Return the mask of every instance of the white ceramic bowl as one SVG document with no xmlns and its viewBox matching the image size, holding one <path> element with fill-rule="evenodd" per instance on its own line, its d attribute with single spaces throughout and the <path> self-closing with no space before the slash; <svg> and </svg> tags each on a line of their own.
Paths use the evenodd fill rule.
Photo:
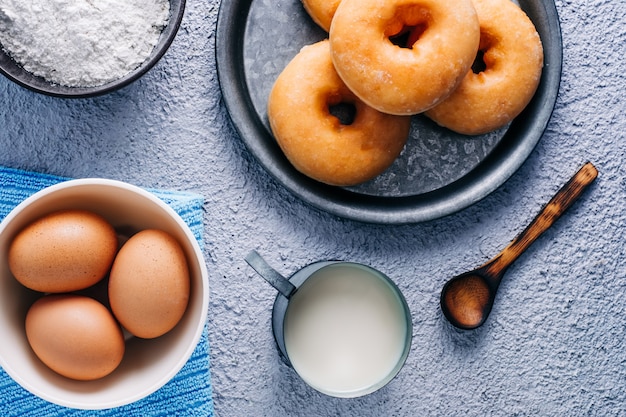
<svg viewBox="0 0 626 417">
<path fill-rule="evenodd" d="M 188 226 L 173 209 L 153 194 L 138 187 L 117 181 L 102 179 L 81 179 L 67 181 L 44 189 L 23 201 L 0 223 L 0 353 L 0 364 L 9 375 L 24 388 L 47 401 L 71 408 L 88 409 L 104 409 L 128 404 L 141 399 L 157 390 L 174 377 L 191 356 L 200 339 L 205 325 L 209 298 L 208 275 L 201 248 Z M 104 216 L 117 230 L 157 228 L 172 234 L 183 247 L 189 266 L 191 281 L 191 292 L 188 307 L 183 317 L 174 329 L 159 338 L 148 340 L 133 338 L 128 339 L 124 359 L 118 368 L 108 376 L 94 381 L 75 381 L 56 374 L 40 361 L 31 350 L 25 335 L 24 322 L 27 310 L 39 294 L 25 288 L 14 279 L 7 265 L 8 248 L 14 236 L 26 225 L 47 213 L 66 208 L 74 208 L 90 210 Z"/>
</svg>

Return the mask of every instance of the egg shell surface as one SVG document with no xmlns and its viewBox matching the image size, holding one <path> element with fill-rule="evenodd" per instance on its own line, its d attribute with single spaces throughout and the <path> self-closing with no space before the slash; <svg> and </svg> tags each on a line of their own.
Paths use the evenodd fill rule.
<svg viewBox="0 0 626 417">
<path fill-rule="evenodd" d="M 114 315 L 124 328 L 135 336 L 142 338 L 153 338 L 161 336 L 174 328 L 183 316 L 187 307 L 190 293 L 190 280 L 188 264 L 183 249 L 174 237 L 163 231 L 152 229 L 148 229 L 133 235 L 122 247 L 115 259 L 111 270 L 108 289 L 110 306 Z"/>
<path fill-rule="evenodd" d="M 86 288 L 100 281 L 108 272 L 113 262 L 118 246 L 117 236 L 113 227 L 102 217 L 92 212 L 83 210 L 62 210 L 47 215 L 33 222 L 20 231 L 11 242 L 8 255 L 9 268 L 16 279 L 23 285 L 33 290 L 50 293 L 61 293 L 74 291 Z"/>
<path fill-rule="evenodd" d="M 99 379 L 113 372 L 121 362 L 125 351 L 125 343 L 121 328 L 107 308 L 92 298 L 68 294 L 53 294 L 44 296 L 36 301 L 30 308 L 26 317 L 25 326 L 28 342 L 38 358 L 52 370 L 68 378 L 85 381 Z"/>
</svg>

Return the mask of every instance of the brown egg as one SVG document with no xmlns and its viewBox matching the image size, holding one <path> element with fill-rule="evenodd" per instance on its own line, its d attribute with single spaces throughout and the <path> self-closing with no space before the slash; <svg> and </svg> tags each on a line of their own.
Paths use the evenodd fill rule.
<svg viewBox="0 0 626 417">
<path fill-rule="evenodd" d="M 124 328 L 137 337 L 146 338 L 155 338 L 168 332 L 180 321 L 186 309 L 189 297 L 190 287 L 189 270 L 184 252 L 176 239 L 167 233 L 159 230 L 149 229 L 133 235 L 120 250 L 114 261 L 109 278 L 109 301 L 113 313 Z"/>
<path fill-rule="evenodd" d="M 111 267 L 118 245 L 116 233 L 112 226 L 102 217 L 94 213 L 81 210 L 65 210 L 49 214 L 25 227 L 13 240 L 9 248 L 8 259 L 9 268 L 17 280 L 23 285 L 36 291 L 57 293 L 73 291 L 86 288 L 96 283 L 104 277 Z"/>
<path fill-rule="evenodd" d="M 25 325 L 27 338 L 31 347 L 39 359 L 50 368 L 63 376 L 78 380 L 94 380 L 105 376 L 114 371 L 121 362 L 125 349 L 124 337 L 121 329 L 110 312 L 100 303 L 88 297 L 65 294 L 45 295 L 35 302 L 28 311 Z"/>
</svg>

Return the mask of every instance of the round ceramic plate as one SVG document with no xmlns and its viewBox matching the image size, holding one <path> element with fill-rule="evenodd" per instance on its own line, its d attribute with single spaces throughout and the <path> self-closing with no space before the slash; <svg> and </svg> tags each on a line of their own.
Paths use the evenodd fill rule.
<svg viewBox="0 0 626 417">
<path fill-rule="evenodd" d="M 299 0 L 229 0 L 221 2 L 216 35 L 216 55 L 219 80 L 226 106 L 236 129 L 250 151 L 264 167 L 284 186 L 307 203 L 338 216 L 360 221 L 385 224 L 415 223 L 435 219 L 463 209 L 485 197 L 505 182 L 528 157 L 543 134 L 555 104 L 561 76 L 562 50 L 560 27 L 556 9 L 552 0 L 519 0 L 519 4 L 536 26 L 542 40 L 544 51 L 544 65 L 541 82 L 531 103 L 511 124 L 495 132 L 478 136 L 463 136 L 439 127 L 423 116 L 414 116 L 407 145 L 400 156 L 388 170 L 369 182 L 353 187 L 334 187 L 317 182 L 296 171 L 286 158 L 271 134 L 267 117 L 267 98 L 277 76 L 302 47 L 326 38 L 327 34 L 311 20 Z"/>
</svg>

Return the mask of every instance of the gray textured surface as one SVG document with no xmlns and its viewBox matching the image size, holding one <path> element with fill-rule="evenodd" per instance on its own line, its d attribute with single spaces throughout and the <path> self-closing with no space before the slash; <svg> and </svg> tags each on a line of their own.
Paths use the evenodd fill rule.
<svg viewBox="0 0 626 417">
<path fill-rule="evenodd" d="M 483 201 L 455 215 L 418 225 L 380 226 L 344 220 L 310 208 L 284 190 L 258 166 L 235 133 L 220 97 L 214 59 L 214 36 L 218 1 L 190 2 L 180 32 L 164 59 L 141 80 L 118 92 L 99 98 L 68 101 L 39 96 L 0 78 L 0 165 L 76 177 L 103 176 L 144 186 L 196 191 L 206 196 L 205 232 L 207 261 L 211 283 L 209 332 L 216 413 L 220 416 L 431 415 L 490 415 L 609 416 L 626 415 L 626 255 L 624 251 L 626 210 L 625 100 L 626 82 L 626 4 L 623 0 L 557 1 L 563 33 L 564 65 L 560 94 L 549 128 L 530 158 L 510 180 Z M 242 259 L 253 247 L 285 275 L 316 259 L 339 258 L 367 263 L 390 275 L 404 292 L 413 314 L 414 342 L 406 366 L 389 386 L 363 399 L 343 400 L 326 397 L 305 386 L 278 356 L 270 330 L 271 308 L 275 293 Z M 444 321 L 438 306 L 439 289 L 450 276 L 485 262 L 512 239 L 571 174 L 586 160 L 594 161 L 601 174 L 590 190 L 509 270 L 489 320 L 480 330 L 457 332 Z"/>
</svg>

